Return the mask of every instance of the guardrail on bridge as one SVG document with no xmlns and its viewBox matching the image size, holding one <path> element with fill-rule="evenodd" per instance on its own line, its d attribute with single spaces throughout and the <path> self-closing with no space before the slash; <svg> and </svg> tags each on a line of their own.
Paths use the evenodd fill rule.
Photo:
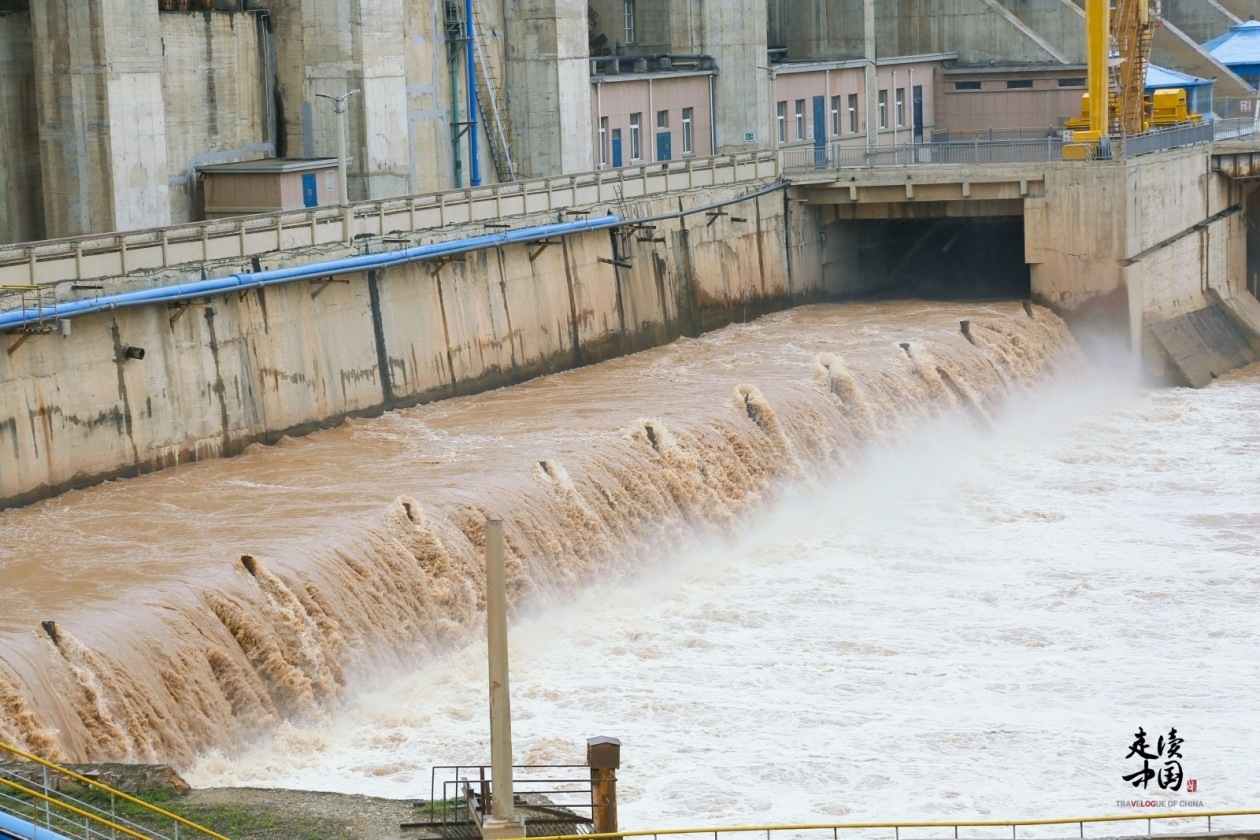
<svg viewBox="0 0 1260 840">
<path fill-rule="evenodd" d="M 1042 136 L 1029 136 L 1023 131 L 1008 133 L 949 133 L 947 141 L 869 147 L 835 143 L 819 146 L 800 146 L 781 150 L 783 172 L 888 166 L 946 165 L 969 165 L 1052 162 L 1062 161 L 1064 141 L 1061 135 L 1047 133 Z M 1097 147 L 1092 157 L 1096 159 L 1114 159 L 1139 156 L 1169 149 L 1253 135 L 1255 123 L 1249 118 L 1216 121 L 1152 131 L 1128 138 L 1111 137 Z"/>
</svg>

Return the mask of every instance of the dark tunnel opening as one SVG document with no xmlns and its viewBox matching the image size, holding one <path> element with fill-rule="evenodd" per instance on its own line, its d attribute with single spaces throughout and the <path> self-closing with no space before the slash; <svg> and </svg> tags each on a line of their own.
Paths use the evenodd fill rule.
<svg viewBox="0 0 1260 840">
<path fill-rule="evenodd" d="M 1020 299 L 1031 297 L 1031 271 L 1025 260 L 1023 216 L 986 216 L 962 218 L 890 219 L 841 220 L 828 225 L 828 274 L 835 278 L 841 298 L 921 298 L 933 300 Z"/>
</svg>

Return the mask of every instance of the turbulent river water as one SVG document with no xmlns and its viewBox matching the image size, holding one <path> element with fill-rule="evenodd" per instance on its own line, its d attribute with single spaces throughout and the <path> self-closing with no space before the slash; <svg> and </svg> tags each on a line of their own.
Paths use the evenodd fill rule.
<svg viewBox="0 0 1260 840">
<path fill-rule="evenodd" d="M 486 394 L 394 413 L 225 460 L 77 492 L 0 516 L 0 738 L 62 757 L 176 761 L 195 783 L 288 786 L 428 798 L 430 765 L 487 761 L 480 530 L 487 515 L 505 519 L 509 543 L 515 755 L 519 763 L 580 762 L 587 735 L 622 738 L 622 826 L 1117 812 L 1119 800 L 1192 798 L 1211 808 L 1245 807 L 1260 797 L 1260 367 L 1237 373 L 1202 391 L 1143 389 L 1082 362 L 1063 324 L 1042 309 L 1031 319 L 1015 304 L 898 303 L 809 306 L 631 357 Z M 1139 726 L 1154 740 L 1175 726 L 1194 794 L 1136 790 L 1121 778 L 1142 767 L 1126 754 Z"/>
</svg>

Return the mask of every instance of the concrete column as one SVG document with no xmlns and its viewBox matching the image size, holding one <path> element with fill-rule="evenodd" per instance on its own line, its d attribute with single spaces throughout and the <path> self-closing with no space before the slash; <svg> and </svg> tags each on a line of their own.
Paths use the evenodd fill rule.
<svg viewBox="0 0 1260 840">
<path fill-rule="evenodd" d="M 52 237 L 165 225 L 170 221 L 166 133 L 161 73 L 162 46 L 157 4 L 127 0 L 47 0 L 32 4 L 32 32 L 35 45 L 36 81 L 46 233 Z"/>
<path fill-rule="evenodd" d="M 586 0 L 507 0 L 505 7 L 507 105 L 517 145 L 516 152 L 521 176 L 541 177 L 589 170 L 594 164 L 592 135 L 590 131 L 591 95 Z"/>
<path fill-rule="evenodd" d="M 362 163 L 358 168 L 360 191 L 364 198 L 381 198 L 411 193 L 407 84 L 405 74 L 404 0 L 358 0 L 358 61 L 362 74 L 362 88 L 358 141 Z"/>
<path fill-rule="evenodd" d="M 701 17 L 705 40 L 703 51 L 714 57 L 718 71 L 715 83 L 716 112 L 714 118 L 718 154 L 744 152 L 760 148 L 774 148 L 775 138 L 767 135 L 764 128 L 771 105 L 770 74 L 757 69 L 768 66 L 767 17 L 766 0 L 704 0 Z"/>
<path fill-rule="evenodd" d="M 0 242 L 30 241 L 44 238 L 44 225 L 34 72 L 34 61 L 29 14 L 16 13 L 0 17 L 0 101 L 6 104 L 0 111 L 0 148 L 5 149 L 5 163 L 0 168 Z"/>
<path fill-rule="evenodd" d="M 403 0 L 322 0 L 316 3 L 293 0 L 276 0 L 271 4 L 275 26 L 286 157 L 331 156 L 336 155 L 337 118 L 332 106 L 316 94 L 339 96 L 357 87 L 364 92 L 349 102 L 349 184 L 351 201 L 411 193 L 410 142 L 407 119 L 407 88 L 405 74 L 405 21 Z"/>
<path fill-rule="evenodd" d="M 877 91 L 878 87 L 877 44 L 876 31 L 875 0 L 864 0 L 864 40 L 863 55 L 865 59 L 865 119 L 867 147 L 878 145 L 878 136 L 879 120 Z"/>
<path fill-rule="evenodd" d="M 503 523 L 499 520 L 490 520 L 485 523 L 486 591 L 491 746 L 493 791 L 491 816 L 483 820 L 482 833 L 484 840 L 506 840 L 525 837 L 524 821 L 514 813 L 514 800 L 506 592 Z"/>
</svg>

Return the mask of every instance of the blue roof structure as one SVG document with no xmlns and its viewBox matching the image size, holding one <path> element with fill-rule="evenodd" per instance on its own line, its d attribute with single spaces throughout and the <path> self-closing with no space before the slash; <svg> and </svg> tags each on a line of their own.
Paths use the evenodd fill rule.
<svg viewBox="0 0 1260 840">
<path fill-rule="evenodd" d="M 1229 32 L 1202 45 L 1204 50 L 1211 54 L 1217 61 L 1231 67 L 1239 65 L 1260 65 L 1260 21 L 1252 19 L 1230 28 Z"/>
<path fill-rule="evenodd" d="M 1167 88 L 1185 88 L 1185 89 L 1209 86 L 1214 85 L 1214 80 L 1201 78 L 1152 64 L 1147 69 L 1145 84 L 1146 91 Z"/>
</svg>

